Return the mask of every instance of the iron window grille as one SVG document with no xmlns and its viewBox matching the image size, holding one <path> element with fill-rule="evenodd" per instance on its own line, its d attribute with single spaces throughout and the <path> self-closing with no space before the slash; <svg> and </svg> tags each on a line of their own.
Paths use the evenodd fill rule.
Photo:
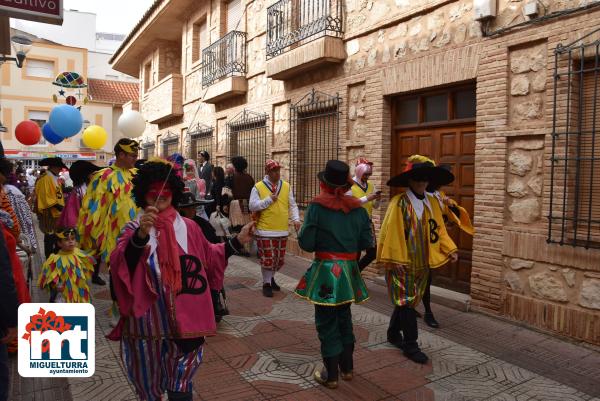
<svg viewBox="0 0 600 401">
<path fill-rule="evenodd" d="M 190 141 L 190 147 L 189 158 L 196 160 L 200 151 L 207 151 L 212 157 L 213 143 L 213 133 L 214 131 L 212 126 L 207 126 L 199 122 L 193 130 L 188 131 L 188 137 Z"/>
<path fill-rule="evenodd" d="M 267 9 L 267 36 L 266 55 L 268 59 L 284 53 L 295 45 L 301 45 L 325 36 L 343 37 L 343 19 L 342 0 L 280 0 Z"/>
<path fill-rule="evenodd" d="M 216 82 L 223 78 L 235 76 L 245 76 L 246 72 L 246 32 L 232 31 L 204 49 L 202 52 L 202 84 L 203 88 L 210 86 Z"/>
<path fill-rule="evenodd" d="M 162 137 L 161 142 L 162 140 L 162 152 L 163 158 L 167 159 L 170 156 L 175 153 L 179 152 L 179 135 L 173 132 L 168 131 L 166 135 Z"/>
<path fill-rule="evenodd" d="M 600 32 L 599 28 L 580 39 L 565 46 L 559 44 L 554 51 L 555 64 L 554 69 L 552 151 L 551 157 L 548 242 L 563 245 L 580 246 L 586 248 L 600 248 L 600 171 L 596 171 L 600 166 L 600 133 L 596 133 L 600 125 L 599 85 L 600 61 L 600 40 L 584 43 L 591 35 Z"/>
<path fill-rule="evenodd" d="M 297 203 L 301 207 L 307 207 L 310 202 L 319 192 L 319 181 L 316 174 L 323 170 L 327 161 L 333 159 L 338 159 L 339 151 L 339 120 L 341 99 L 338 94 L 334 96 L 313 90 L 298 102 L 290 106 L 290 158 L 291 162 L 290 177 Z"/>
<path fill-rule="evenodd" d="M 227 124 L 227 152 L 228 160 L 235 156 L 241 156 L 245 157 L 248 163 L 248 167 L 247 172 L 256 180 L 262 179 L 264 172 L 264 165 L 267 158 L 267 128 L 268 114 L 255 112 L 244 109 Z"/>
<path fill-rule="evenodd" d="M 147 159 L 154 156 L 155 154 L 155 142 L 148 139 L 142 139 L 142 141 L 140 141 L 140 157 L 144 159 Z"/>
</svg>

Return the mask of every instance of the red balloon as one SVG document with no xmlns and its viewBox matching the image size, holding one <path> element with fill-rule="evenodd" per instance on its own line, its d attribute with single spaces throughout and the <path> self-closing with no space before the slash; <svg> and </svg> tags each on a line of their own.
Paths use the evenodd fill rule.
<svg viewBox="0 0 600 401">
<path fill-rule="evenodd" d="M 77 99 L 73 96 L 68 96 L 66 99 L 66 103 L 69 105 L 73 106 L 77 103 Z"/>
<path fill-rule="evenodd" d="M 21 122 L 16 126 L 15 131 L 15 135 L 17 140 L 24 145 L 34 145 L 38 143 L 41 137 L 41 130 L 37 123 L 30 120 L 26 120 Z"/>
</svg>

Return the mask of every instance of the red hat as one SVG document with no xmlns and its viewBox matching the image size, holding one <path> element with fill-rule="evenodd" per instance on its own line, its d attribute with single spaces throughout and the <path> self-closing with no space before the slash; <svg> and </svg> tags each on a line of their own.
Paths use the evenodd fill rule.
<svg viewBox="0 0 600 401">
<path fill-rule="evenodd" d="M 266 161 L 265 166 L 266 171 L 271 171 L 276 170 L 281 168 L 281 167 L 280 163 L 274 160 L 270 159 Z"/>
<path fill-rule="evenodd" d="M 367 159 L 364 157 L 359 157 L 356 162 L 356 166 L 360 165 L 361 164 L 367 164 L 372 166 L 373 164 L 373 162 L 371 162 Z"/>
</svg>

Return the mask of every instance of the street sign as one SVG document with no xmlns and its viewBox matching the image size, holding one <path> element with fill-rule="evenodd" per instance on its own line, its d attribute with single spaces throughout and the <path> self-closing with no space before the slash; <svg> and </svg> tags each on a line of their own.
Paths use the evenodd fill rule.
<svg viewBox="0 0 600 401">
<path fill-rule="evenodd" d="M 63 0 L 0 0 L 0 15 L 7 16 L 7 17 L 34 21 L 58 25 L 62 25 L 63 19 Z"/>
</svg>

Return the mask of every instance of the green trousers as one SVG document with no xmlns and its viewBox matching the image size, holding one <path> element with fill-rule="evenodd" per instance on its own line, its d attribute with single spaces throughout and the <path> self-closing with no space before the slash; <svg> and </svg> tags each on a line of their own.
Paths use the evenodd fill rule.
<svg viewBox="0 0 600 401">
<path fill-rule="evenodd" d="M 321 353 L 323 358 L 327 358 L 336 356 L 342 353 L 344 346 L 355 342 L 353 331 L 351 309 L 351 303 L 347 303 L 339 306 L 329 306 L 315 305 L 315 322 L 318 335 L 321 345 Z"/>
</svg>

